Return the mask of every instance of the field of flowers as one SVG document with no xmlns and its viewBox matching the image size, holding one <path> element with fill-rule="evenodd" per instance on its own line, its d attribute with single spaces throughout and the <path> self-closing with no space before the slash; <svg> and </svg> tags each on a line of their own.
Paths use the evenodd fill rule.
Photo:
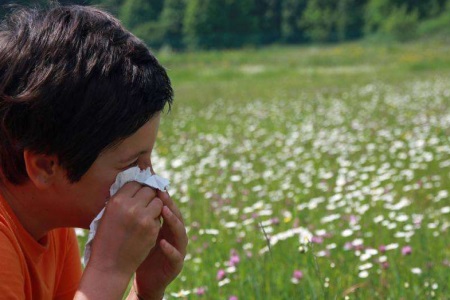
<svg viewBox="0 0 450 300">
<path fill-rule="evenodd" d="M 171 180 L 171 194 L 178 202 L 186 220 L 190 242 L 184 270 L 167 292 L 166 299 L 450 299 L 450 68 L 449 45 L 436 43 L 432 45 L 368 46 L 357 44 L 319 48 L 271 48 L 259 50 L 178 54 L 160 53 L 160 59 L 167 66 L 176 90 L 176 100 L 172 111 L 163 117 L 153 162 L 157 172 Z"/>
</svg>

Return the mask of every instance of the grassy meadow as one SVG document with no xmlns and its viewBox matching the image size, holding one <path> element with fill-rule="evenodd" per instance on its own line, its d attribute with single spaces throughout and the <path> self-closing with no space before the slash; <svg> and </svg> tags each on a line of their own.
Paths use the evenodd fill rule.
<svg viewBox="0 0 450 300">
<path fill-rule="evenodd" d="M 450 55 L 450 42 L 432 40 L 407 44 L 380 45 L 359 43 L 318 47 L 281 47 L 181 54 L 162 52 L 156 55 L 167 68 L 175 89 L 176 97 L 172 111 L 163 117 L 155 152 L 152 160 L 156 171 L 171 180 L 171 195 L 177 200 L 186 220 L 190 242 L 183 272 L 167 291 L 166 299 L 450 299 Z M 86 237 L 80 236 L 81 245 Z"/>
</svg>

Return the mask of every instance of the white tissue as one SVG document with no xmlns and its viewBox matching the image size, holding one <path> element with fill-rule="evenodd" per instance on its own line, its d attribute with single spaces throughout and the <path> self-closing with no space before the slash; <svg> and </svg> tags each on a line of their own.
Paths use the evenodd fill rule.
<svg viewBox="0 0 450 300">
<path fill-rule="evenodd" d="M 150 168 L 145 169 L 147 170 L 142 170 L 138 167 L 133 167 L 122 172 L 117 175 L 115 183 L 111 186 L 110 191 L 110 195 L 112 196 L 125 184 L 132 181 L 136 181 L 144 185 L 163 191 L 168 189 L 170 181 L 158 175 L 151 173 Z M 103 215 L 105 209 L 104 208 L 95 218 L 90 225 L 90 230 L 87 243 L 86 243 L 83 261 L 83 264 L 86 266 L 90 258 L 92 241 L 94 239 L 98 226 L 99 222 Z"/>
</svg>

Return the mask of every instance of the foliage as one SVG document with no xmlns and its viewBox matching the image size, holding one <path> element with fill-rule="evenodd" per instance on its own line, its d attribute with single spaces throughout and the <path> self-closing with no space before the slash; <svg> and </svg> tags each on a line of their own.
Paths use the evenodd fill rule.
<svg viewBox="0 0 450 300">
<path fill-rule="evenodd" d="M 193 0 L 188 2 L 184 21 L 185 42 L 189 48 L 239 47 L 246 43 L 246 39 L 252 39 L 254 34 L 255 24 L 254 19 L 251 14 L 253 6 L 253 0 Z"/>
<path fill-rule="evenodd" d="M 119 12 L 119 16 L 124 25 L 128 28 L 138 37 L 147 43 L 148 46 L 158 48 L 163 44 L 164 34 L 162 26 L 158 21 L 162 8 L 163 0 L 154 0 L 150 1 L 144 0 L 125 0 Z"/>
<path fill-rule="evenodd" d="M 336 34 L 337 40 L 342 41 L 349 40 L 362 37 L 364 33 L 362 28 L 364 27 L 364 8 L 366 4 L 367 0 L 342 0 L 337 3 L 336 12 Z"/>
<path fill-rule="evenodd" d="M 422 22 L 430 24 L 429 20 L 434 18 L 437 19 L 441 16 L 445 15 L 445 0 L 418 1 L 410 0 L 406 1 L 396 0 L 392 1 L 388 0 L 370 0 L 365 7 L 365 20 L 364 18 L 365 35 L 370 35 L 376 34 L 385 38 L 392 39 L 399 41 L 405 41 L 416 37 L 418 28 Z"/>
<path fill-rule="evenodd" d="M 305 34 L 311 41 L 316 42 L 324 42 L 328 41 L 332 39 L 332 31 L 334 22 L 333 8 L 324 1 L 318 0 L 309 0 L 306 8 L 303 13 L 300 23 L 303 29 Z"/>
<path fill-rule="evenodd" d="M 186 0 L 166 0 L 162 11 L 160 19 L 160 23 L 162 27 L 164 43 L 172 48 L 177 49 L 183 48 L 183 22 L 186 6 Z"/>
<path fill-rule="evenodd" d="M 437 17 L 426 20 L 420 24 L 417 31 L 419 36 L 427 36 L 437 34 L 444 34 L 448 36 L 450 32 L 450 0 L 449 0 L 443 12 Z"/>
<path fill-rule="evenodd" d="M 378 32 L 390 10 L 390 0 L 370 0 L 367 4 L 365 8 L 365 19 L 364 30 L 366 35 L 372 34 Z"/>
<path fill-rule="evenodd" d="M 120 11 L 119 16 L 122 21 L 124 25 L 131 29 L 133 29 L 145 23 L 150 22 L 156 21 L 158 18 L 162 8 L 163 0 L 154 0 L 150 1 L 146 0 L 125 0 L 124 4 L 121 7 Z"/>
<path fill-rule="evenodd" d="M 70 3 L 85 5 L 93 4 L 104 8 L 120 18 L 125 26 L 152 47 L 159 48 L 164 46 L 178 50 L 186 48 L 197 49 L 252 47 L 277 43 L 333 43 L 373 37 L 391 41 L 407 41 L 417 36 L 417 31 L 421 31 L 420 35 L 441 31 L 433 28 L 445 26 L 447 12 L 445 8 L 448 1 L 442 0 L 419 1 L 414 0 L 258 0 L 103 0 L 60 0 L 61 5 Z M 13 3 L 27 5 L 45 5 L 53 0 L 3 0 L 4 4 Z M 9 10 L 4 6 L 0 6 L 0 17 Z"/>
<path fill-rule="evenodd" d="M 255 1 L 255 3 L 252 15 L 255 17 L 256 25 L 258 29 L 259 36 L 258 37 L 258 42 L 262 44 L 270 43 L 279 40 L 281 36 L 282 16 L 282 0 L 261 0 L 259 1 Z"/>
<path fill-rule="evenodd" d="M 417 33 L 418 21 L 418 12 L 414 11 L 408 14 L 407 10 L 406 5 L 398 8 L 394 7 L 384 22 L 382 27 L 381 32 L 389 36 L 393 36 L 396 40 L 400 41 L 404 41 L 409 40 L 415 37 Z"/>
<path fill-rule="evenodd" d="M 141 39 L 151 48 L 157 49 L 163 46 L 165 41 L 164 38 L 164 29 L 160 23 L 156 21 L 150 21 L 138 25 L 132 30 L 135 35 Z"/>
<path fill-rule="evenodd" d="M 113 14 L 117 16 L 119 15 L 119 10 L 120 8 L 123 4 L 125 0 L 93 0 L 90 2 L 94 5 L 100 6 L 100 7 L 104 8 Z"/>
<path fill-rule="evenodd" d="M 281 38 L 283 42 L 291 43 L 300 42 L 305 40 L 304 34 L 299 25 L 299 20 L 303 13 L 306 7 L 307 1 L 305 0 L 285 0 L 282 2 L 282 6 L 281 25 Z"/>
<path fill-rule="evenodd" d="M 222 30 L 220 30 L 226 19 L 221 8 L 223 8 L 224 0 L 219 1 L 209 0 L 190 0 L 187 5 L 184 23 L 185 43 L 191 48 L 198 48 L 202 47 L 209 48 L 215 45 L 222 46 L 224 37 L 221 37 L 217 35 Z"/>
</svg>

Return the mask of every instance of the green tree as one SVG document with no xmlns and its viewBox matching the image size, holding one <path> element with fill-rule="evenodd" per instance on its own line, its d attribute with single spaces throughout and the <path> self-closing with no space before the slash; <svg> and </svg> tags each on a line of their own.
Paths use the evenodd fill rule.
<svg viewBox="0 0 450 300">
<path fill-rule="evenodd" d="M 304 31 L 304 35 L 314 42 L 328 42 L 343 41 L 358 38 L 363 36 L 363 30 L 364 20 L 363 16 L 364 10 L 367 0 L 342 0 L 338 1 L 326 0 L 309 0 L 302 14 L 299 24 Z"/>
<path fill-rule="evenodd" d="M 406 14 L 410 15 L 413 14 L 417 14 L 418 21 L 426 18 L 435 17 L 445 10 L 445 0 L 430 0 L 426 1 L 414 0 L 396 0 L 391 4 L 398 10 L 400 9 L 405 10 Z"/>
<path fill-rule="evenodd" d="M 91 0 L 92 4 L 99 5 L 100 7 L 105 9 L 114 15 L 118 17 L 119 13 L 120 8 L 124 2 L 124 0 Z"/>
<path fill-rule="evenodd" d="M 404 41 L 414 38 L 416 36 L 418 25 L 418 11 L 408 12 L 407 6 L 405 5 L 399 7 L 394 7 L 388 16 L 383 23 L 380 31 L 381 33 L 394 38 L 395 40 Z"/>
<path fill-rule="evenodd" d="M 163 9 L 160 18 L 160 23 L 162 27 L 164 44 L 168 45 L 173 48 L 178 49 L 183 48 L 183 24 L 184 16 L 186 8 L 186 0 L 165 0 Z"/>
<path fill-rule="evenodd" d="M 251 0 L 190 0 L 187 5 L 184 23 L 184 34 L 186 45 L 191 48 L 216 48 L 237 47 L 246 44 L 250 44 L 254 43 L 254 39 L 256 26 L 255 20 L 252 16 L 254 2 Z"/>
<path fill-rule="evenodd" d="M 227 44 L 233 47 L 244 45 L 252 45 L 258 43 L 257 34 L 258 36 L 257 19 L 254 14 L 254 10 L 257 0 L 227 0 L 227 19 L 226 26 L 228 34 L 228 40 Z"/>
<path fill-rule="evenodd" d="M 364 8 L 366 4 L 366 0 L 341 0 L 337 2 L 335 9 L 334 7 L 334 12 L 335 28 L 333 34 L 334 39 L 341 41 L 362 37 L 364 33 L 362 29 L 364 25 Z"/>
<path fill-rule="evenodd" d="M 133 29 L 144 24 L 144 23 L 157 21 L 162 9 L 163 0 L 154 0 L 150 1 L 146 0 L 125 0 L 121 7 L 119 12 L 119 16 L 124 25 L 129 29 Z"/>
<path fill-rule="evenodd" d="M 402 1 L 398 0 L 394 1 L 384 0 L 370 0 L 366 6 L 365 13 L 366 20 L 365 29 L 365 34 L 377 34 L 392 39 L 403 41 L 413 38 L 416 34 L 421 14 L 420 11 L 423 10 L 419 1 L 410 0 L 406 1 Z M 429 15 L 430 14 L 436 13 L 436 6 L 440 5 L 440 1 L 433 1 L 434 5 L 430 5 L 427 7 Z M 422 11 L 422 12 L 423 17 L 428 14 Z"/>
<path fill-rule="evenodd" d="M 124 25 L 128 29 L 141 39 L 150 47 L 158 48 L 162 45 L 164 34 L 163 29 L 158 19 L 162 9 L 163 0 L 154 0 L 150 1 L 146 0 L 125 0 L 119 11 L 119 17 Z"/>
<path fill-rule="evenodd" d="M 149 21 L 151 22 L 146 22 L 139 25 L 132 29 L 132 33 L 141 39 L 151 48 L 160 48 L 164 43 L 164 29 L 161 24 L 157 21 Z"/>
<path fill-rule="evenodd" d="M 307 0 L 285 0 L 282 2 L 281 27 L 281 38 L 283 42 L 293 43 L 302 41 L 306 40 L 304 36 L 298 21 L 306 7 L 307 3 Z"/>
<path fill-rule="evenodd" d="M 391 20 L 387 20 L 388 15 L 397 14 L 397 16 L 404 19 L 407 15 L 411 16 L 409 22 L 414 18 L 418 21 L 423 19 L 435 17 L 445 10 L 445 0 L 432 0 L 428 1 L 410 0 L 369 0 L 366 6 L 364 15 L 365 17 L 365 33 L 370 34 L 382 31 L 383 23 L 387 21 L 391 24 L 396 21 Z"/>
<path fill-rule="evenodd" d="M 331 40 L 333 35 L 333 29 L 335 21 L 335 15 L 333 15 L 333 11 L 332 7 L 328 6 L 326 1 L 314 0 L 309 0 L 307 5 L 300 20 L 300 25 L 303 29 L 306 37 L 315 42 L 326 42 Z"/>
<path fill-rule="evenodd" d="M 253 7 L 253 11 L 249 14 L 256 18 L 255 22 L 258 29 L 259 42 L 265 44 L 274 42 L 280 40 L 281 36 L 282 26 L 282 0 L 257 0 Z"/>
<path fill-rule="evenodd" d="M 186 45 L 191 48 L 210 48 L 214 45 L 218 45 L 221 44 L 219 35 L 223 30 L 223 24 L 226 20 L 224 14 L 222 14 L 222 8 L 224 5 L 225 0 L 190 0 L 187 5 L 184 21 L 184 37 Z"/>
<path fill-rule="evenodd" d="M 366 35 L 369 34 L 375 33 L 379 31 L 381 27 L 383 22 L 388 15 L 392 7 L 392 5 L 389 0 L 370 0 L 367 4 L 365 8 L 365 20 L 364 31 Z"/>
</svg>

